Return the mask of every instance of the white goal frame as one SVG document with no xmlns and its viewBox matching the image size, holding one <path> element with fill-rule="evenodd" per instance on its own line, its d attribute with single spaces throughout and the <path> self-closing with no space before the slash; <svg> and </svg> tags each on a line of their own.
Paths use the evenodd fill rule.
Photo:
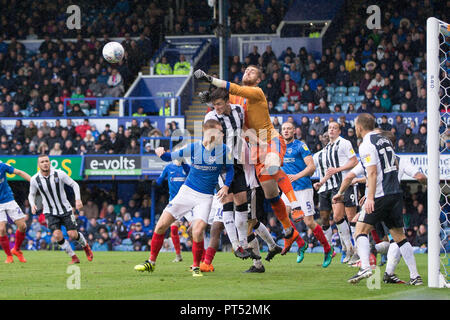
<svg viewBox="0 0 450 320">
<path fill-rule="evenodd" d="M 428 287 L 437 288 L 447 286 L 446 280 L 440 271 L 441 264 L 440 253 L 441 244 L 440 233 L 441 229 L 439 220 L 441 211 L 440 202 L 441 189 L 440 186 L 440 172 L 439 168 L 440 158 L 440 152 L 439 148 L 440 140 L 440 135 L 439 131 L 441 118 L 439 110 L 440 106 L 440 99 L 439 95 L 440 87 L 440 45 L 439 40 L 440 28 L 442 24 L 449 25 L 431 16 L 427 21 L 426 41 L 427 49 L 427 116 L 428 123 L 427 128 L 428 179 L 428 186 L 427 190 L 428 206 Z"/>
</svg>

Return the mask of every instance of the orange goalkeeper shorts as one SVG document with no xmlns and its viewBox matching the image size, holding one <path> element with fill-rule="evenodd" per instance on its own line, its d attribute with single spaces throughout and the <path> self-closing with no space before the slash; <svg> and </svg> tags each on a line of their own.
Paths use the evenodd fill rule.
<svg viewBox="0 0 450 320">
<path fill-rule="evenodd" d="M 269 173 L 265 167 L 265 161 L 267 154 L 272 153 L 276 154 L 280 160 L 280 169 L 283 164 L 284 157 L 286 150 L 286 144 L 284 138 L 280 137 L 275 137 L 268 141 L 266 145 L 256 145 L 251 147 L 251 160 L 255 167 L 257 176 L 260 181 L 265 181 L 274 178 Z"/>
</svg>

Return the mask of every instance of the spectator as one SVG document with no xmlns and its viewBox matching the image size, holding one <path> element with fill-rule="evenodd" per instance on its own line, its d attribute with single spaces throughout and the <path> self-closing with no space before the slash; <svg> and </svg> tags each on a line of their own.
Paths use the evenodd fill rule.
<svg viewBox="0 0 450 320">
<path fill-rule="evenodd" d="M 310 125 L 309 130 L 314 129 L 318 135 L 322 135 L 324 132 L 324 126 L 322 122 L 320 117 L 319 116 L 315 116 L 313 120 L 313 123 Z"/>
<path fill-rule="evenodd" d="M 109 86 L 108 93 L 110 96 L 115 97 L 119 97 L 123 95 L 124 91 L 123 81 L 122 77 L 120 73 L 118 73 L 117 69 L 113 69 L 112 72 L 107 81 L 107 85 Z"/>
<path fill-rule="evenodd" d="M 164 56 L 163 55 L 160 62 L 156 64 L 155 70 L 155 74 L 160 75 L 168 75 L 173 74 L 172 68 L 168 62 L 166 57 Z"/>
<path fill-rule="evenodd" d="M 385 113 L 386 112 L 391 112 L 392 104 L 391 100 L 388 95 L 388 91 L 387 90 L 383 90 L 382 93 L 380 100 L 380 102 L 381 106 Z"/>
<path fill-rule="evenodd" d="M 130 143 L 130 145 L 126 150 L 126 154 L 140 154 L 140 148 L 135 139 L 132 139 Z"/>
<path fill-rule="evenodd" d="M 418 229 L 416 239 L 415 237 L 415 242 L 412 244 L 421 248 L 427 248 L 427 243 L 428 237 L 426 227 L 424 224 L 421 224 Z"/>
<path fill-rule="evenodd" d="M 323 99 L 321 99 L 319 103 L 319 105 L 317 109 L 316 108 L 316 113 L 331 113 L 331 111 L 328 106 L 325 100 Z"/>
<path fill-rule="evenodd" d="M 113 228 L 113 232 L 117 232 L 118 235 L 121 240 L 125 239 L 128 237 L 128 233 L 127 228 L 123 223 L 123 221 L 121 217 L 117 217 L 116 220 L 115 224 Z"/>
<path fill-rule="evenodd" d="M 99 215 L 99 210 L 97 204 L 91 199 L 89 199 L 84 207 L 85 217 L 91 221 L 93 220 L 91 219 L 98 219 Z"/>
<path fill-rule="evenodd" d="M 321 83 L 319 83 L 317 88 L 315 92 L 314 93 L 314 102 L 317 106 L 319 104 L 321 99 L 322 99 L 325 101 L 327 101 L 328 93 Z"/>
<path fill-rule="evenodd" d="M 89 118 L 88 120 L 87 118 L 83 120 L 83 124 L 78 125 L 75 129 L 77 135 L 78 134 L 83 140 L 86 136 L 88 130 L 90 133 L 91 126 L 89 123 Z"/>
<path fill-rule="evenodd" d="M 51 150 L 50 148 L 49 155 L 52 156 L 62 155 L 63 151 L 62 151 L 60 142 L 56 142 L 53 147 Z"/>
<path fill-rule="evenodd" d="M 304 88 L 301 94 L 301 103 L 304 104 L 314 103 L 314 91 L 310 89 L 310 85 L 306 83 L 305 83 L 303 87 Z"/>
<path fill-rule="evenodd" d="M 68 114 L 69 117 L 85 117 L 86 115 L 81 109 L 79 104 L 74 104 L 72 107 L 72 109 Z"/>
<path fill-rule="evenodd" d="M 191 64 L 188 62 L 183 54 L 181 54 L 180 57 L 180 61 L 175 64 L 173 74 L 177 74 L 186 75 L 190 73 Z"/>
</svg>

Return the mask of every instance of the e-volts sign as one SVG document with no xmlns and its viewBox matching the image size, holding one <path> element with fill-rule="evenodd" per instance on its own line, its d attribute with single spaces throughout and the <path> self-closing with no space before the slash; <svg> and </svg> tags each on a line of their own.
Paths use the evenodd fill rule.
<svg viewBox="0 0 450 320">
<path fill-rule="evenodd" d="M 85 156 L 85 167 L 84 174 L 89 176 L 90 175 L 142 175 L 141 156 Z"/>
</svg>

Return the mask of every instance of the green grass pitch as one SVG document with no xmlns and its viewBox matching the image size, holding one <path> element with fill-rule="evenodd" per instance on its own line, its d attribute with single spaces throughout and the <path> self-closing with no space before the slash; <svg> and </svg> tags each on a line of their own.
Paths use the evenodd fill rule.
<svg viewBox="0 0 450 320">
<path fill-rule="evenodd" d="M 387 285 L 381 282 L 380 289 L 369 289 L 365 280 L 356 285 L 347 284 L 347 279 L 356 273 L 357 269 L 339 263 L 340 254 L 336 255 L 331 265 L 325 270 L 320 265 L 323 258 L 323 254 L 306 254 L 302 264 L 296 264 L 296 255 L 276 256 L 270 263 L 263 260 L 267 271 L 263 274 L 249 274 L 243 273 L 251 264 L 250 260 L 240 260 L 230 253 L 218 253 L 213 263 L 216 269 L 214 273 L 206 273 L 200 278 L 194 278 L 188 270 L 192 260 L 191 252 L 183 252 L 184 262 L 173 263 L 174 253 L 160 253 L 154 274 L 140 273 L 133 270 L 135 264 L 140 263 L 148 257 L 148 252 L 94 252 L 94 261 L 88 262 L 83 252 L 77 253 L 81 261 L 80 268 L 80 289 L 67 289 L 67 282 L 74 284 L 72 274 L 67 273 L 69 257 L 63 252 L 48 251 L 30 252 L 24 251 L 28 263 L 23 264 L 16 261 L 9 265 L 0 263 L 0 299 L 100 299 L 167 300 L 174 299 L 207 300 L 212 299 L 263 300 L 348 299 L 450 299 L 450 291 L 443 289 L 431 289 L 426 286 L 413 287 L 405 285 Z M 427 279 L 426 255 L 416 255 L 418 269 L 426 285 Z M 405 281 L 409 279 L 409 273 L 403 261 L 399 265 L 397 275 Z M 381 280 L 385 267 L 380 267 Z"/>
</svg>

